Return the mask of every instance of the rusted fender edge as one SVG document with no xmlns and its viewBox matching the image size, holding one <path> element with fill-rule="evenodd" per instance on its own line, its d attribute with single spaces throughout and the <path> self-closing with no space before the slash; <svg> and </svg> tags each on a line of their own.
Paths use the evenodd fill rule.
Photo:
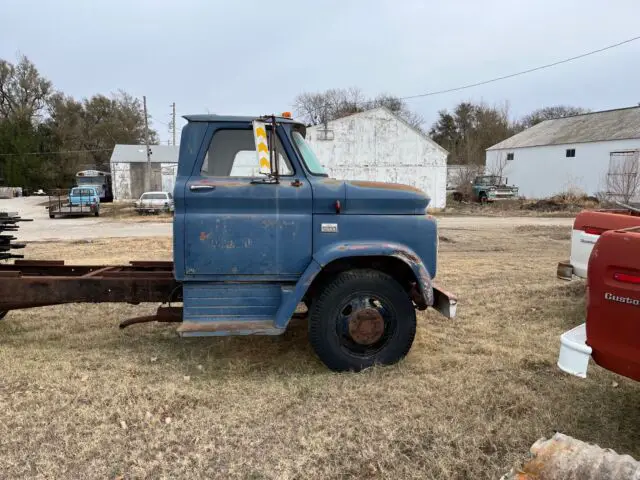
<svg viewBox="0 0 640 480">
<path fill-rule="evenodd" d="M 285 328 L 299 303 L 317 275 L 326 265 L 337 259 L 351 257 L 374 256 L 389 256 L 394 257 L 402 261 L 410 267 L 416 280 L 416 287 L 412 297 L 421 310 L 434 305 L 434 292 L 431 277 L 419 257 L 409 248 L 401 244 L 385 242 L 344 242 L 330 245 L 322 249 L 314 255 L 312 261 L 294 287 L 288 288 L 283 288 L 283 300 L 276 316 L 276 328 Z"/>
</svg>

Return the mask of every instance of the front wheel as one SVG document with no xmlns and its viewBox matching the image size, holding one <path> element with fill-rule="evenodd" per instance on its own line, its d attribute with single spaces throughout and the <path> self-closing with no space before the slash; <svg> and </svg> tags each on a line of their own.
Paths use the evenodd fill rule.
<svg viewBox="0 0 640 480">
<path fill-rule="evenodd" d="M 489 203 L 488 202 L 488 198 L 486 194 L 484 193 L 480 193 L 479 198 L 480 203 L 483 204 Z"/>
<path fill-rule="evenodd" d="M 375 270 L 351 270 L 339 274 L 330 282 L 324 286 L 311 306 L 309 326 L 309 338 L 314 351 L 327 367 L 335 371 L 358 371 L 376 364 L 388 365 L 395 363 L 404 357 L 410 349 L 414 339 L 416 330 L 416 314 L 412 303 L 404 289 L 391 276 Z"/>
</svg>

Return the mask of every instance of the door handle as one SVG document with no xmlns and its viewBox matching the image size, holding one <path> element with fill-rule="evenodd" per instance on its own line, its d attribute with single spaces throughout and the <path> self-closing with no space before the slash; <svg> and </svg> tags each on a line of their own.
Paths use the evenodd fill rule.
<svg viewBox="0 0 640 480">
<path fill-rule="evenodd" d="M 215 189 L 215 186 L 213 185 L 192 185 L 188 188 L 192 191 L 206 191 Z"/>
</svg>

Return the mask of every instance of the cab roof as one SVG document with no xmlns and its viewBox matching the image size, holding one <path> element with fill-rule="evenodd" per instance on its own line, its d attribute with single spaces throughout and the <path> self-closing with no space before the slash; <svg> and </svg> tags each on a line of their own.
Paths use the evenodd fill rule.
<svg viewBox="0 0 640 480">
<path fill-rule="evenodd" d="M 249 123 L 259 118 L 259 116 L 238 116 L 228 115 L 206 114 L 192 114 L 183 116 L 188 122 L 236 122 Z M 289 123 L 304 126 L 303 122 L 290 118 L 276 116 L 277 123 Z"/>
</svg>

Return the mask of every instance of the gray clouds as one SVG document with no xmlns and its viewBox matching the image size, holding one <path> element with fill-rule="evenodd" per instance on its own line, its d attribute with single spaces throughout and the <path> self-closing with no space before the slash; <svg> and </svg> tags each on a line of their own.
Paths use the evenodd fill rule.
<svg viewBox="0 0 640 480">
<path fill-rule="evenodd" d="M 640 3 L 636 0 L 601 1 L 595 0 L 482 1 L 354 0 L 279 1 L 133 0 L 59 0 L 1 0 L 0 57 L 13 61 L 18 52 L 27 55 L 56 87 L 76 98 L 123 89 L 136 96 L 147 95 L 153 120 L 168 122 L 171 102 L 176 101 L 178 114 L 195 113 L 259 114 L 289 110 L 297 93 L 358 85 L 368 96 L 383 92 L 401 96 L 452 87 L 521 70 L 595 49 L 639 34 Z M 460 92 L 410 101 L 409 106 L 431 123 L 439 110 L 469 99 L 493 104 L 509 101 L 512 113 L 519 116 L 539 107 L 562 103 L 597 109 L 627 106 L 640 103 L 640 41 L 607 52 L 554 68 Z M 169 138 L 165 124 L 153 123 L 163 140 Z"/>
</svg>

